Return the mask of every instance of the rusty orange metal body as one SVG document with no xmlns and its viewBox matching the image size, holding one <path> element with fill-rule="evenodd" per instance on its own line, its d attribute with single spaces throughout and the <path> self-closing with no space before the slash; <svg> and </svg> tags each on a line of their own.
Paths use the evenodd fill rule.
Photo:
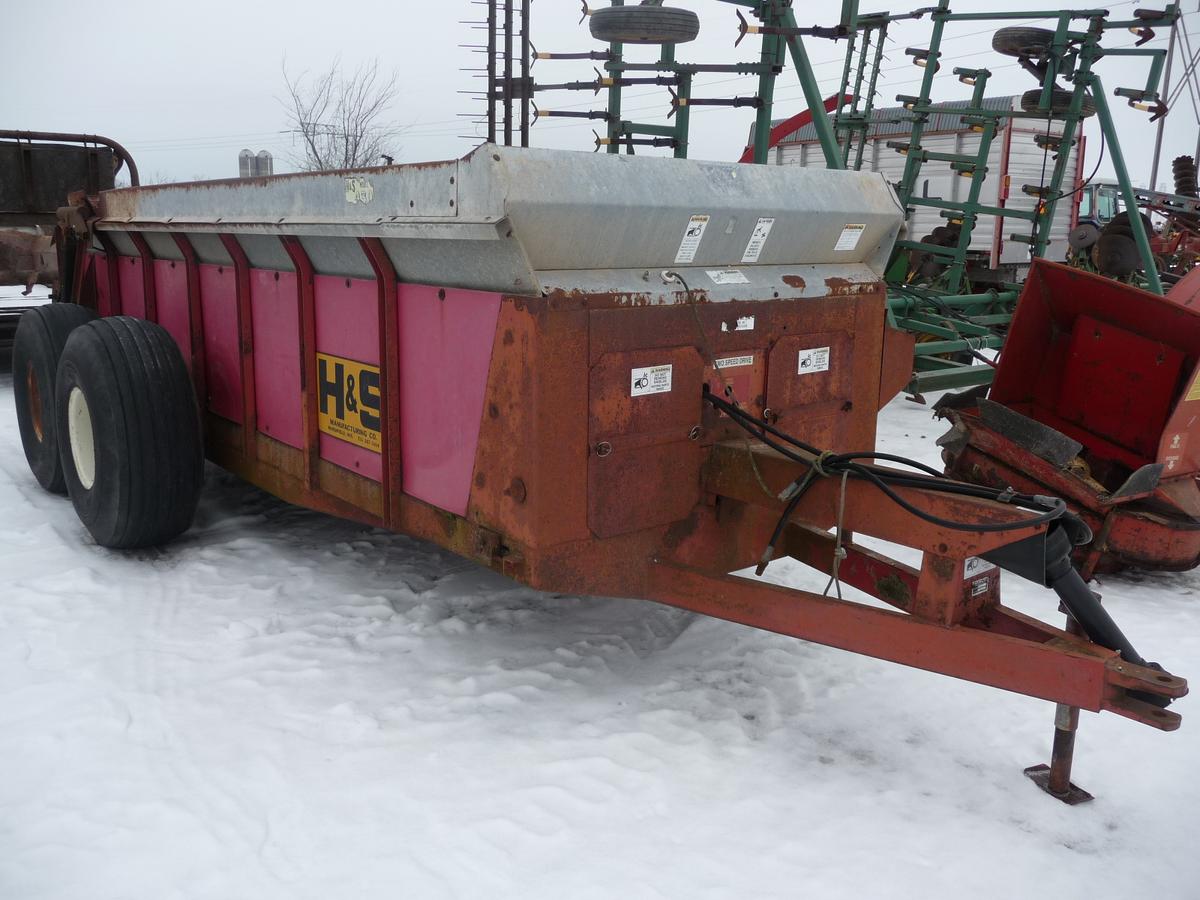
<svg viewBox="0 0 1200 900">
<path fill-rule="evenodd" d="M 911 486 L 897 489 L 907 502 L 949 519 L 1013 526 L 994 532 L 953 530 L 916 519 L 860 481 L 819 480 L 796 507 L 777 549 L 889 604 L 890 610 L 734 575 L 757 561 L 784 506 L 776 495 L 805 467 L 752 440 L 703 397 L 729 388 L 747 411 L 819 447 L 847 451 L 875 446 L 877 412 L 910 378 L 911 338 L 887 328 L 883 270 L 901 219 L 890 189 L 878 176 L 484 148 L 463 160 L 432 166 L 270 178 L 254 193 L 233 182 L 111 192 L 91 201 L 75 299 L 108 314 L 131 314 L 163 320 L 186 353 L 207 415 L 207 450 L 213 461 L 290 502 L 427 539 L 540 590 L 646 599 L 1093 711 L 1107 710 L 1168 731 L 1180 716 L 1144 699 L 1182 697 L 1187 682 L 1001 605 L 999 569 L 975 557 L 1046 531 L 1013 506 Z M 370 217 L 339 219 L 333 235 L 274 212 L 305 190 L 334 186 L 353 206 L 382 193 L 398 177 L 395 198 L 431 211 L 390 231 Z M 356 396 L 368 405 L 378 433 L 354 448 L 330 422 L 334 400 L 348 408 Z M 655 189 L 662 208 L 628 203 L 648 221 L 605 222 L 607 191 L 640 197 Z M 908 566 L 854 544 L 850 535 L 869 535 L 924 551 L 920 566 Z M 335 363 L 377 384 L 377 393 L 341 396 L 327 388 Z M 502 211 L 472 208 L 465 188 L 487 171 L 482 194 L 509 191 Z M 525 165 L 536 175 L 537 209 L 527 210 L 520 188 Z M 841 212 L 821 197 L 831 183 L 857 205 Z M 441 279 L 429 275 L 426 243 L 437 242 Z M 559 191 L 587 201 L 568 216 Z M 788 208 L 800 195 L 823 209 Z M 834 526 L 840 526 L 845 555 L 836 554 Z M 764 202 L 752 216 L 732 205 Z M 226 212 L 200 217 L 202 203 Z"/>
<path fill-rule="evenodd" d="M 1164 296 L 1051 262 L 1037 260 L 1025 285 L 988 398 L 943 410 L 955 426 L 942 440 L 948 475 L 978 483 L 1053 494 L 1067 499 L 1091 527 L 1096 539 L 1076 552 L 1083 576 L 1130 567 L 1171 570 L 1193 569 L 1200 561 L 1200 386 L 1200 273 L 1194 271 Z"/>
</svg>

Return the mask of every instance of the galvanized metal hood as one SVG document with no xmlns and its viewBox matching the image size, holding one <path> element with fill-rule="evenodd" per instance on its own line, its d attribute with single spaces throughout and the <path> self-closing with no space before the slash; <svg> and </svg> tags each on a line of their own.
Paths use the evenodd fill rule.
<svg viewBox="0 0 1200 900">
<path fill-rule="evenodd" d="M 170 231 L 297 235 L 306 241 L 382 237 L 404 279 L 455 283 L 479 289 L 540 293 L 549 285 L 570 287 L 575 272 L 595 290 L 597 280 L 624 282 L 616 273 L 688 268 L 702 272 L 783 267 L 807 270 L 817 281 L 831 273 L 861 284 L 880 280 L 902 221 L 902 212 L 891 186 L 877 173 L 762 166 L 482 145 L 461 160 L 324 173 L 313 173 L 115 190 L 103 194 L 102 231 Z"/>
</svg>

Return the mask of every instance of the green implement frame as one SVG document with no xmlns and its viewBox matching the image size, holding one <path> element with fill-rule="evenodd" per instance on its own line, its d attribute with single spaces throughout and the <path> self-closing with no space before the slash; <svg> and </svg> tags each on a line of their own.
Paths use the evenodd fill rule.
<svg viewBox="0 0 1200 900">
<path fill-rule="evenodd" d="M 758 60 L 725 64 L 680 63 L 674 43 L 663 45 L 658 61 L 628 62 L 623 45 L 611 42 L 606 52 L 587 54 L 537 54 L 539 59 L 595 59 L 604 66 L 596 81 L 534 86 L 533 91 L 559 89 L 607 91 L 604 112 L 535 109 L 535 117 L 584 117 L 604 121 L 604 134 L 596 136 L 597 150 L 634 153 L 639 146 L 670 147 L 677 157 L 687 157 L 691 110 L 695 107 L 754 107 L 756 114 L 751 143 L 753 163 L 765 164 L 770 155 L 776 82 L 789 66 L 797 76 L 827 168 L 861 168 L 873 123 L 885 42 L 896 21 L 928 19 L 931 23 L 928 45 L 904 51 L 924 71 L 917 95 L 899 95 L 909 133 L 887 145 L 906 157 L 903 173 L 895 188 L 909 216 L 918 208 L 933 208 L 958 230 L 953 247 L 906 239 L 899 241 L 889 274 L 891 323 L 918 335 L 911 393 L 990 383 L 992 367 L 973 364 L 983 350 L 1000 349 L 1021 286 L 1000 283 L 983 292 L 972 292 L 968 272 L 972 235 L 981 216 L 1020 223 L 1021 233 L 1009 237 L 1029 245 L 1030 258 L 1046 254 L 1057 204 L 1072 199 L 1079 186 L 1067 183 L 1072 146 L 1081 146 L 1081 121 L 1093 106 L 1127 209 L 1138 206 L 1096 63 L 1105 57 L 1147 57 L 1150 67 L 1144 87 L 1116 89 L 1112 94 L 1158 117 L 1167 112 L 1157 94 L 1167 51 L 1142 47 L 1158 27 L 1171 28 L 1180 15 L 1177 2 L 1159 11 L 1138 10 L 1130 20 L 1113 20 L 1105 9 L 954 13 L 948 0 L 905 13 L 859 14 L 858 0 L 842 0 L 839 22 L 827 27 L 798 25 L 791 0 L 716 0 L 736 7 L 741 40 L 751 33 L 762 37 Z M 1054 34 L 1049 46 L 1020 63 L 1038 78 L 1042 88 L 1036 110 L 997 109 L 983 102 L 991 72 L 985 68 L 954 68 L 951 73 L 973 89 L 970 101 L 952 110 L 979 139 L 973 153 L 939 153 L 922 144 L 932 116 L 948 112 L 931 100 L 946 27 L 959 22 L 1018 22 L 1049 19 Z M 981 202 L 989 155 L 998 132 L 1020 118 L 1047 123 L 1047 135 L 1038 139 L 1046 157 L 1055 159 L 1048 183 L 1020 187 L 1037 201 L 1030 210 Z M 805 37 L 847 41 L 838 97 L 847 101 L 829 114 L 804 43 Z M 639 123 L 623 116 L 623 88 L 639 84 L 662 84 L 672 92 L 668 124 Z M 924 165 L 943 164 L 971 182 L 965 199 L 953 200 L 916 194 Z M 754 95 L 706 98 L 694 95 L 694 78 L 706 72 L 757 77 Z M 1147 288 L 1163 293 L 1142 218 L 1133 215 L 1129 225 L 1144 265 Z M 910 284 L 909 255 L 935 254 L 941 271 L 930 284 Z M 1139 34 L 1137 45 L 1106 49 L 1101 42 L 1109 31 Z M 1069 104 L 1063 110 L 1059 79 L 1072 85 Z M 1062 133 L 1051 135 L 1049 124 L 1057 121 Z"/>
<path fill-rule="evenodd" d="M 932 26 L 928 46 L 905 51 L 924 71 L 918 95 L 896 97 L 908 112 L 908 138 L 888 145 L 906 156 L 904 172 L 895 189 L 909 213 L 920 206 L 938 209 L 943 218 L 959 226 L 957 243 L 947 248 L 909 240 L 898 241 L 898 253 L 935 253 L 946 267 L 936 281 L 920 292 L 902 283 L 905 266 L 893 267 L 890 309 L 895 324 L 919 335 L 911 391 L 918 393 L 990 382 L 992 369 L 971 364 L 980 350 L 1000 347 L 1016 300 L 1017 290 L 964 292 L 972 234 L 981 215 L 1028 222 L 1028 232 L 1009 237 L 1029 244 L 1031 258 L 1046 254 L 1057 205 L 1073 196 L 1079 186 L 1067 184 L 1071 146 L 1077 145 L 1087 100 L 1092 102 L 1127 208 L 1135 207 L 1135 197 L 1105 91 L 1094 65 L 1105 56 L 1145 56 L 1151 61 L 1145 87 L 1115 90 L 1134 107 L 1162 114 L 1157 92 L 1166 51 L 1139 47 L 1105 49 L 1101 43 L 1106 31 L 1134 31 L 1147 40 L 1155 27 L 1170 27 L 1178 16 L 1177 4 L 1158 12 L 1139 11 L 1133 20 L 1112 21 L 1105 10 L 1066 10 L 1055 13 L 1033 11 L 952 13 L 947 0 L 940 0 L 935 7 L 897 16 L 885 14 L 857 17 L 858 37 L 852 39 L 843 73 L 843 91 L 879 62 L 878 50 L 897 19 L 930 16 Z M 955 67 L 951 73 L 974 88 L 968 106 L 954 110 L 979 138 L 976 154 L 937 154 L 924 149 L 921 138 L 932 115 L 945 111 L 932 106 L 931 93 L 942 56 L 941 48 L 946 25 L 956 22 L 1052 19 L 1054 37 L 1037 70 L 1043 89 L 1036 112 L 985 108 L 983 100 L 990 71 Z M 979 202 L 992 143 L 1004 120 L 1058 120 L 1062 133 L 1044 138 L 1044 151 L 1055 159 L 1048 183 L 1021 187 L 1038 202 L 1029 210 L 989 206 Z M 918 196 L 915 191 L 924 164 L 931 162 L 945 163 L 972 183 L 965 200 L 956 201 Z M 846 152 L 858 142 L 854 165 L 860 168 L 875 95 L 873 90 L 850 108 L 833 115 L 835 130 Z M 1134 216 L 1130 227 L 1143 262 L 1147 287 L 1158 294 L 1163 291 L 1142 219 Z M 1074 85 L 1066 110 L 1056 110 L 1054 91 L 1060 77 Z M 1022 60 L 1033 71 L 1032 61 Z"/>
</svg>

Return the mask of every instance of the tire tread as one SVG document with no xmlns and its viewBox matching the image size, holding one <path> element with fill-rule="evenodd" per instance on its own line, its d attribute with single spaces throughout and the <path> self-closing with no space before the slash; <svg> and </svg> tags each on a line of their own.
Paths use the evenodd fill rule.
<svg viewBox="0 0 1200 900">
<path fill-rule="evenodd" d="M 188 529 L 194 516 L 203 477 L 203 449 L 198 405 L 186 362 L 170 334 L 161 326 L 135 318 L 113 317 L 100 320 L 72 339 L 65 352 L 63 361 L 78 369 L 80 383 L 87 383 L 100 400 L 111 403 L 111 434 L 97 435 L 97 481 L 93 492 L 84 491 L 68 464 L 68 482 L 78 513 L 99 544 L 119 550 L 160 545 Z M 101 488 L 101 440 L 107 441 L 105 454 L 111 467 Z M 64 454 L 70 454 L 63 428 Z"/>
</svg>

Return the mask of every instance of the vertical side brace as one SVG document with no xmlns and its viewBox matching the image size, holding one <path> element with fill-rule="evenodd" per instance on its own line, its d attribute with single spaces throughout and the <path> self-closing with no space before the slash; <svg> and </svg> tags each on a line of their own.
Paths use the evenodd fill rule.
<svg viewBox="0 0 1200 900">
<path fill-rule="evenodd" d="M 94 257 L 84 239 L 77 236 L 72 232 L 66 231 L 60 226 L 56 232 L 56 243 L 74 250 L 66 257 L 75 261 L 71 268 L 70 279 L 70 293 L 66 300 L 86 305 L 98 313 L 98 297 L 93 293 L 89 303 L 83 304 L 83 293 L 88 267 L 94 265 Z"/>
<path fill-rule="evenodd" d="M 106 267 L 109 286 L 110 309 L 112 315 L 122 315 L 124 311 L 120 286 L 118 266 L 120 261 L 120 257 L 110 237 L 103 232 L 97 231 L 96 236 L 104 251 L 106 259 Z"/>
<path fill-rule="evenodd" d="M 200 293 L 199 262 L 195 251 L 188 237 L 182 233 L 172 233 L 172 237 L 183 256 L 185 262 L 189 320 L 190 345 L 192 364 L 192 377 L 197 397 L 201 410 L 206 411 L 208 407 L 208 388 L 204 333 L 203 311 Z"/>
<path fill-rule="evenodd" d="M 235 236 L 231 234 L 220 234 L 220 239 L 234 265 L 239 342 L 240 376 L 242 388 L 242 433 L 243 455 L 247 462 L 253 462 L 257 457 L 257 423 L 254 342 L 248 257 Z"/>
<path fill-rule="evenodd" d="M 143 283 L 143 291 L 146 321 L 158 323 L 156 296 L 156 288 L 154 276 L 154 258 L 150 247 L 142 234 L 131 230 L 128 234 L 135 246 L 141 258 L 141 264 Z"/>
<path fill-rule="evenodd" d="M 360 244 L 372 267 L 378 286 L 381 381 L 383 397 L 384 419 L 381 440 L 381 452 L 383 463 L 383 501 L 384 521 L 387 527 L 399 527 L 397 508 L 400 504 L 403 485 L 400 404 L 399 311 L 398 279 L 395 268 L 380 238 L 360 238 Z"/>
<path fill-rule="evenodd" d="M 319 434 L 317 373 L 315 364 L 316 352 L 314 278 L 313 266 L 299 238 L 292 236 L 283 236 L 279 239 L 297 271 L 297 284 L 300 332 L 300 366 L 304 440 L 305 488 L 311 491 L 319 489 Z"/>
</svg>

